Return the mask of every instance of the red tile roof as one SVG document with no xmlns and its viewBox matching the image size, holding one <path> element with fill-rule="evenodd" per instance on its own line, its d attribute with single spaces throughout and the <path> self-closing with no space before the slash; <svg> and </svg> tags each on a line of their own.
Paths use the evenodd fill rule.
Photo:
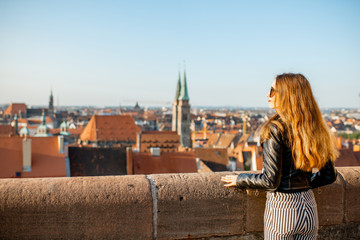
<svg viewBox="0 0 360 240">
<path fill-rule="evenodd" d="M 196 157 L 200 159 L 208 162 L 213 162 L 227 166 L 229 162 L 228 157 L 227 149 L 225 148 L 195 148 L 195 151 Z"/>
<path fill-rule="evenodd" d="M 33 125 L 38 124 L 38 125 L 42 123 L 42 119 L 40 118 L 38 119 L 27 119 L 28 124 Z M 46 118 L 46 123 L 52 123 L 53 121 L 48 115 Z"/>
<path fill-rule="evenodd" d="M 205 139 L 205 136 L 207 140 L 211 135 L 213 133 L 210 131 L 206 131 L 206 133 L 203 132 L 205 131 L 198 131 L 196 132 L 192 132 L 192 135 L 193 139 L 199 140 L 204 139 Z"/>
<path fill-rule="evenodd" d="M 217 142 L 217 141 L 219 138 L 220 134 L 218 133 L 213 133 L 215 134 L 211 134 L 206 145 L 206 146 L 210 147 L 214 146 Z"/>
<path fill-rule="evenodd" d="M 219 139 L 217 143 L 216 142 L 216 147 L 225 147 L 225 148 L 229 147 L 231 143 L 237 135 L 235 134 L 222 134 Z"/>
<path fill-rule="evenodd" d="M 80 135 L 84 130 L 84 128 L 80 128 L 72 129 L 68 128 L 67 131 L 72 135 Z"/>
<path fill-rule="evenodd" d="M 39 127 L 37 126 L 28 126 L 30 125 L 26 126 L 26 128 L 31 129 L 36 129 Z M 19 132 L 20 130 L 21 129 L 25 126 L 19 126 Z"/>
<path fill-rule="evenodd" d="M 149 121 L 155 121 L 159 118 L 155 115 L 151 114 L 151 115 L 146 116 L 146 119 Z"/>
<path fill-rule="evenodd" d="M 239 142 L 239 143 L 243 143 L 247 141 L 249 139 L 250 135 L 248 134 L 243 134 L 240 139 Z"/>
<path fill-rule="evenodd" d="M 27 125 L 28 121 L 26 118 L 19 118 L 18 121 L 18 123 L 26 123 Z M 14 120 L 11 122 L 15 124 L 15 121 Z"/>
<path fill-rule="evenodd" d="M 138 112 L 125 112 L 124 115 L 133 116 L 138 116 L 141 114 Z"/>
<path fill-rule="evenodd" d="M 8 178 L 15 177 L 17 172 L 21 172 L 21 177 L 66 177 L 65 157 L 65 153 L 59 153 L 58 144 L 58 137 L 30 137 L 31 141 L 31 154 L 32 168 L 31 172 L 22 172 L 23 168 L 23 155 L 22 144 L 23 138 L 19 137 L 0 137 L 0 178 Z"/>
<path fill-rule="evenodd" d="M 4 135 L 6 136 L 13 135 L 15 132 L 15 128 L 10 125 L 0 125 L 0 136 Z"/>
<path fill-rule="evenodd" d="M 239 134 L 239 130 L 225 130 L 224 133 L 229 134 L 233 134 L 238 135 Z"/>
<path fill-rule="evenodd" d="M 139 153 L 133 152 L 132 154 L 133 158 L 133 162 L 134 174 L 144 174 L 167 173 L 186 173 L 197 172 L 197 166 L 195 158 L 195 154 L 192 152 L 165 152 L 158 156 L 152 156 L 151 153 Z"/>
<path fill-rule="evenodd" d="M 360 166 L 360 162 L 358 161 L 357 157 L 354 153 L 352 149 L 340 149 L 340 155 L 337 160 L 336 158 L 335 165 L 335 166 L 339 167 L 354 166 Z"/>
<path fill-rule="evenodd" d="M 26 104 L 22 103 L 11 103 L 10 105 L 4 113 L 6 115 L 10 115 L 19 114 L 19 111 L 21 111 L 23 115 L 24 114 L 26 113 L 26 108 L 27 110 Z"/>
<path fill-rule="evenodd" d="M 348 119 L 344 122 L 349 123 L 355 123 L 357 121 L 354 119 Z"/>
<path fill-rule="evenodd" d="M 84 128 L 71 129 L 67 128 L 67 132 L 68 132 L 72 135 L 76 136 L 76 135 L 78 136 L 83 132 Z M 56 135 L 60 134 L 61 130 L 61 128 L 55 128 L 53 129 L 49 129 L 49 133 Z M 35 128 L 37 128 L 36 125 Z M 29 128 L 28 126 L 27 128 Z"/>
<path fill-rule="evenodd" d="M 135 123 L 131 116 L 123 115 L 119 115 L 103 116 L 93 115 L 88 124 L 80 136 L 81 141 L 127 141 L 131 141 L 136 142 L 136 136 L 140 131 L 139 127 Z"/>
</svg>

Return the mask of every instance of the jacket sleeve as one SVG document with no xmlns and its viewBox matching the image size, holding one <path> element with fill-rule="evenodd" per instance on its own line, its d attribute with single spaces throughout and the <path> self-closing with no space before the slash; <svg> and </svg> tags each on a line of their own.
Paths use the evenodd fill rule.
<svg viewBox="0 0 360 240">
<path fill-rule="evenodd" d="M 330 160 L 329 160 L 324 167 L 317 172 L 312 174 L 310 185 L 311 188 L 315 188 L 330 184 L 334 182 L 336 182 L 335 181 L 337 177 L 337 171 L 335 167 L 333 162 Z"/>
<path fill-rule="evenodd" d="M 280 185 L 282 168 L 282 150 L 283 152 L 281 133 L 279 129 L 273 128 L 270 133 L 270 138 L 263 145 L 263 152 L 264 156 L 263 163 L 263 172 L 259 174 L 243 173 L 239 174 L 237 178 L 236 185 L 239 188 L 249 188 L 258 189 L 275 190 Z"/>
</svg>

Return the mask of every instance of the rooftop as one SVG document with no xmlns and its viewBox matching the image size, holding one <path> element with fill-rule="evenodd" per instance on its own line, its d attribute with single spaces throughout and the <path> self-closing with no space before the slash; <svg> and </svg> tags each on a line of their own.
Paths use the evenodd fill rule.
<svg viewBox="0 0 360 240">
<path fill-rule="evenodd" d="M 65 154 L 59 152 L 58 137 L 30 137 L 27 139 L 31 139 L 31 172 L 23 172 L 23 138 L 15 136 L 16 137 L 0 137 L 0 178 L 9 178 L 16 177 L 17 172 L 21 173 L 21 177 L 66 177 Z"/>
<path fill-rule="evenodd" d="M 26 112 L 26 110 L 27 108 L 25 103 L 11 103 L 7 109 L 5 110 L 4 114 L 6 115 L 10 115 L 19 114 L 20 110 L 24 115 Z"/>
<path fill-rule="evenodd" d="M 80 136 L 81 141 L 131 141 L 136 142 L 136 136 L 140 131 L 139 127 L 135 123 L 132 117 L 127 115 L 117 115 L 105 116 L 93 115 L 88 124 Z"/>
</svg>

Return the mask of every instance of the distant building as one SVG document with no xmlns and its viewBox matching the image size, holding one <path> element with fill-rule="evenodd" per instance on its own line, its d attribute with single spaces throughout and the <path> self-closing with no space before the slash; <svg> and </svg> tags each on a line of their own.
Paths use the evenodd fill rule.
<svg viewBox="0 0 360 240">
<path fill-rule="evenodd" d="M 43 111 L 42 116 L 41 124 L 37 129 L 37 131 L 35 135 L 37 137 L 48 137 L 53 135 L 50 133 L 49 128 L 46 123 L 46 118 L 45 111 Z"/>
<path fill-rule="evenodd" d="M 29 117 L 41 116 L 43 111 L 45 111 L 46 115 L 48 115 L 48 109 L 36 108 L 28 108 L 26 112 L 26 116 Z"/>
<path fill-rule="evenodd" d="M 93 115 L 89 122 L 85 128 L 80 136 L 80 143 L 86 145 L 91 145 L 97 147 L 127 146 L 130 146 L 136 143 L 136 139 L 137 135 L 140 131 L 140 128 L 136 125 L 134 120 L 131 116 L 125 115 L 115 115 L 107 116 Z"/>
<path fill-rule="evenodd" d="M 20 131 L 20 135 L 24 135 L 24 138 L 16 136 L 14 137 L 0 137 L 0 178 L 27 177 L 64 177 L 68 176 L 69 168 L 65 149 L 62 141 L 62 137 L 43 137 L 39 138 L 35 137 L 26 137 L 26 128 L 24 128 Z"/>
<path fill-rule="evenodd" d="M 235 161 L 236 167 L 235 165 L 235 170 L 238 171 L 246 171 L 250 170 L 254 171 L 257 170 L 261 170 L 263 167 L 263 153 L 262 148 L 257 145 L 257 143 L 249 141 L 239 141 L 235 149 L 231 150 L 228 151 L 230 159 Z"/>
<path fill-rule="evenodd" d="M 134 110 L 139 111 L 142 109 L 140 107 L 137 101 L 136 104 L 134 108 Z"/>
<path fill-rule="evenodd" d="M 184 75 L 183 80 L 181 85 L 181 77 L 179 72 L 179 76 L 173 105 L 172 124 L 172 131 L 176 131 L 180 135 L 181 141 L 181 145 L 185 147 L 192 147 L 191 137 L 190 124 L 190 109 L 189 98 L 188 94 L 186 77 L 186 73 L 184 70 Z"/>
<path fill-rule="evenodd" d="M 25 103 L 11 103 L 7 109 L 5 110 L 4 115 L 10 118 L 13 118 L 15 115 L 16 113 L 20 118 L 25 117 L 26 117 L 27 108 Z"/>
<path fill-rule="evenodd" d="M 151 152 L 152 147 L 153 148 L 160 148 L 161 153 L 162 152 L 177 152 L 180 145 L 180 136 L 174 131 L 143 131 L 137 135 L 136 145 L 139 152 Z"/>
<path fill-rule="evenodd" d="M 211 170 L 216 171 L 222 170 L 221 169 L 220 163 L 223 168 L 226 166 L 228 170 L 234 171 L 255 170 L 261 170 L 263 166 L 262 164 L 263 158 L 262 149 L 255 140 L 253 135 L 247 134 L 243 134 L 240 138 L 240 135 L 236 134 L 231 134 L 215 133 L 211 134 L 207 143 L 204 148 L 196 148 L 197 157 L 205 163 Z M 223 149 L 227 154 L 225 155 L 219 150 Z M 209 166 L 210 162 L 213 166 Z M 225 158 L 227 162 L 224 162 Z M 213 168 L 216 167 L 217 169 Z"/>
<path fill-rule="evenodd" d="M 51 89 L 51 93 L 49 99 L 48 111 L 49 117 L 53 118 L 54 116 L 55 111 L 54 110 L 54 106 L 53 93 Z"/>
<path fill-rule="evenodd" d="M 226 133 L 220 133 L 209 134 L 210 136 L 205 146 L 205 147 L 210 148 L 229 148 L 234 149 L 240 140 L 241 138 L 242 137 L 238 134 Z"/>
</svg>

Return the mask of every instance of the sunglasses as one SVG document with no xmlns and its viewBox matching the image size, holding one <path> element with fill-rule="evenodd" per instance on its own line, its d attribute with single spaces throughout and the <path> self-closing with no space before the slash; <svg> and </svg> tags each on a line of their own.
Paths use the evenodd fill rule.
<svg viewBox="0 0 360 240">
<path fill-rule="evenodd" d="M 275 94 L 276 91 L 272 86 L 269 93 L 270 98 L 271 97 L 272 98 Z"/>
</svg>

